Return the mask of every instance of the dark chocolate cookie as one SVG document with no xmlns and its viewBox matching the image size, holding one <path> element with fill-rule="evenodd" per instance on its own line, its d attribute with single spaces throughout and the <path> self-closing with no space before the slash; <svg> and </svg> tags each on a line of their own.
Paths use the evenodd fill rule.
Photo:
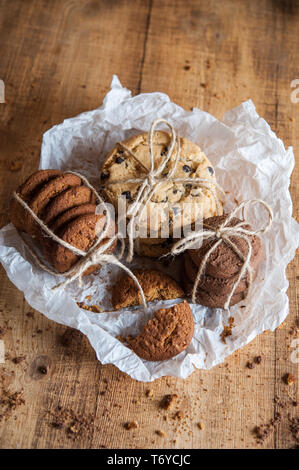
<svg viewBox="0 0 299 470">
<path fill-rule="evenodd" d="M 234 284 L 238 278 L 238 274 L 235 275 L 228 279 L 226 278 L 217 278 L 210 276 L 206 274 L 203 274 L 198 285 L 199 288 L 203 290 L 212 294 L 221 295 L 226 295 L 230 293 Z M 197 277 L 198 268 L 192 260 L 189 254 L 186 252 L 184 261 L 185 263 L 185 271 L 189 280 L 193 283 Z M 235 291 L 236 294 L 245 290 L 248 287 L 249 277 L 247 273 L 244 278 L 240 281 Z"/>
<path fill-rule="evenodd" d="M 242 261 L 232 248 L 223 241 L 212 253 L 207 261 L 205 269 L 205 273 L 213 277 L 226 279 L 230 278 L 238 273 L 243 265 Z M 215 243 L 215 239 L 209 239 L 203 241 L 201 248 L 188 250 L 191 258 L 196 265 L 199 266 L 204 256 L 211 247 Z M 249 236 L 252 245 L 251 268 L 256 269 L 261 256 L 261 242 L 259 236 Z M 245 257 L 248 252 L 248 245 L 243 239 L 237 236 L 233 236 L 231 239 L 242 253 Z M 216 216 L 204 220 L 204 226 L 210 226 L 215 228 L 221 224 L 225 219 L 226 215 L 222 216 Z M 230 221 L 229 226 L 234 226 L 242 220 L 234 218 Z M 250 225 L 245 225 L 244 228 L 251 229 Z"/>
</svg>

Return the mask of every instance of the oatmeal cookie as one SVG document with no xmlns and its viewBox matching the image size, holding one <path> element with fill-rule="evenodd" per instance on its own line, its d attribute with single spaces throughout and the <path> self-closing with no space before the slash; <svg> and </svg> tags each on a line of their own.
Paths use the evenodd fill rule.
<svg viewBox="0 0 299 470">
<path fill-rule="evenodd" d="M 212 253 L 208 258 L 205 269 L 205 273 L 213 277 L 228 279 L 239 273 L 243 263 L 237 254 L 226 243 L 222 242 Z M 191 258 L 194 263 L 199 266 L 204 256 L 215 242 L 215 239 L 208 239 L 203 241 L 201 247 L 197 249 L 192 249 L 188 250 Z M 260 238 L 257 236 L 248 236 L 252 244 L 251 267 L 255 270 L 260 260 L 262 249 Z M 231 239 L 245 257 L 248 252 L 248 245 L 243 239 L 237 236 L 234 236 Z M 212 217 L 204 220 L 204 226 L 210 226 L 215 228 L 221 224 L 225 219 L 226 215 L 216 217 Z M 239 218 L 232 218 L 228 226 L 234 226 L 241 221 Z M 244 228 L 251 229 L 250 225 L 245 225 Z"/>
<path fill-rule="evenodd" d="M 134 338 L 128 340 L 129 345 L 136 354 L 143 359 L 150 361 L 160 361 L 172 358 L 186 349 L 189 345 L 192 339 L 194 330 L 194 322 L 192 312 L 188 303 L 184 301 L 169 308 L 164 308 L 154 312 L 153 318 L 149 320 L 140 334 Z"/>
<path fill-rule="evenodd" d="M 91 190 L 86 186 L 80 185 L 68 189 L 59 194 L 45 207 L 41 216 L 43 221 L 46 225 L 51 224 L 55 218 L 67 210 L 82 204 L 88 203 L 95 204 L 96 200 L 95 196 Z"/>
<path fill-rule="evenodd" d="M 29 203 L 30 207 L 35 214 L 40 217 L 46 205 L 58 195 L 62 192 L 71 187 L 81 185 L 81 179 L 77 176 L 73 174 L 68 173 L 64 173 L 64 174 L 55 178 L 44 184 L 40 190 L 36 193 Z M 40 228 L 29 213 L 26 213 L 26 232 L 35 238 L 40 232 Z"/>
</svg>

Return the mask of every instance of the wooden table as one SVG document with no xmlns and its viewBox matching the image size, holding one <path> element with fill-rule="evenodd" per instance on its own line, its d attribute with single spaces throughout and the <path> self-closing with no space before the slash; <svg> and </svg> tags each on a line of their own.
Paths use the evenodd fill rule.
<svg viewBox="0 0 299 470">
<path fill-rule="evenodd" d="M 291 102 L 291 80 L 298 78 L 299 50 L 298 46 L 299 6 L 297 1 L 245 0 L 131 0 L 65 0 L 0 0 L 0 78 L 5 82 L 6 104 L 0 104 L 1 226 L 8 223 L 7 207 L 12 190 L 38 167 L 41 140 L 44 132 L 64 119 L 98 106 L 109 88 L 113 72 L 134 93 L 158 91 L 167 93 L 173 101 L 187 109 L 196 106 L 220 118 L 226 111 L 251 97 L 259 114 L 265 118 L 287 146 L 293 144 L 295 155 L 299 150 L 299 105 Z M 285 325 L 274 332 L 265 332 L 246 347 L 232 355 L 225 363 L 209 371 L 196 371 L 186 380 L 163 378 L 150 385 L 136 382 L 112 366 L 101 366 L 86 338 L 78 338 L 74 348 L 63 347 L 59 339 L 66 329 L 31 309 L 1 268 L 0 324 L 8 358 L 0 367 L 11 393 L 23 389 L 25 404 L 19 404 L 0 424 L 0 448 L 232 448 L 288 448 L 294 446 L 287 416 L 298 417 L 298 406 L 281 409 L 274 399 L 277 394 L 281 400 L 296 400 L 296 384 L 286 387 L 281 378 L 286 372 L 298 375 L 298 366 L 290 361 L 292 336 L 289 332 L 296 321 L 296 283 L 297 264 L 294 260 L 288 268 L 290 313 Z M 94 424 L 77 433 L 53 425 L 52 414 L 58 405 L 89 422 L 89 414 L 94 417 Z M 157 405 L 166 393 L 178 393 L 186 418 L 179 423 L 172 418 L 172 412 L 162 412 Z M 262 444 L 257 444 L 253 431 L 254 426 L 269 422 L 279 410 L 283 418 Z M 292 175 L 291 192 L 295 206 L 294 215 L 298 209 L 298 167 Z M 262 363 L 251 370 L 245 366 L 257 354 L 262 356 Z M 139 427 L 128 432 L 122 424 L 137 420 Z M 46 374 L 36 371 L 37 365 L 47 365 Z M 147 397 L 145 391 L 152 388 L 153 396 Z M 164 430 L 165 436 L 157 435 L 156 430 Z"/>
</svg>

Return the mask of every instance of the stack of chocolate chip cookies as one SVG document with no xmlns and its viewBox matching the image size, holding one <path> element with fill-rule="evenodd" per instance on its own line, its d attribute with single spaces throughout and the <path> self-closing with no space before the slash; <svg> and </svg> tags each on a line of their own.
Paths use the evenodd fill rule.
<svg viewBox="0 0 299 470">
<path fill-rule="evenodd" d="M 196 293 L 197 303 L 206 306 L 218 308 L 223 308 L 226 301 L 239 275 L 243 262 L 234 250 L 223 241 L 210 255 L 207 260 L 205 266 L 204 271 L 199 281 Z M 205 255 L 215 242 L 215 238 L 204 240 L 200 248 L 187 250 L 184 256 L 184 269 L 183 278 L 186 292 L 190 295 L 195 280 L 200 266 Z M 254 277 L 261 257 L 261 242 L 258 236 L 248 236 L 251 242 L 252 248 L 252 253 L 250 263 Z M 237 286 L 231 299 L 230 306 L 234 305 L 245 298 L 249 287 L 249 276 L 247 272 Z M 208 227 L 215 229 L 226 220 L 226 215 L 216 217 L 212 217 L 204 220 L 203 228 Z M 231 237 L 232 242 L 236 245 L 245 258 L 248 251 L 248 246 L 245 240 L 236 235 Z M 227 226 L 232 227 L 241 222 L 239 218 L 232 218 Z M 243 228 L 251 230 L 250 225 L 244 225 Z"/>
<path fill-rule="evenodd" d="M 197 220 L 222 213 L 222 204 L 215 184 L 216 182 L 215 173 L 212 165 L 206 156 L 197 145 L 185 138 L 180 138 L 180 156 L 172 178 L 181 178 L 180 182 L 166 179 L 173 166 L 177 150 L 177 143 L 175 146 L 171 156 L 160 177 L 166 178 L 158 187 L 144 208 L 139 221 L 139 233 L 135 243 L 135 250 L 137 254 L 155 258 L 169 252 L 174 238 L 181 238 L 183 234 L 183 227 L 189 227 Z M 124 198 L 128 207 L 135 201 L 140 187 L 150 168 L 150 161 L 148 139 L 148 133 L 141 133 L 123 142 L 124 146 L 132 152 L 135 158 L 118 143 L 108 155 L 101 170 L 101 178 L 102 192 L 107 201 L 113 205 L 117 214 L 118 210 L 119 198 Z M 159 168 L 166 157 L 171 141 L 170 135 L 162 130 L 154 133 L 153 144 L 155 169 Z M 186 178 L 191 179 L 200 178 L 204 180 L 205 187 L 199 185 L 183 182 Z"/>
<path fill-rule="evenodd" d="M 106 219 L 105 215 L 96 215 L 96 198 L 91 189 L 84 185 L 80 177 L 71 173 L 64 173 L 58 170 L 40 170 L 31 175 L 17 190 L 17 194 L 21 197 L 44 224 L 63 240 L 86 252 L 93 244 L 105 225 Z M 40 245 L 43 253 L 46 258 L 59 273 L 63 273 L 69 270 L 78 260 L 78 256 L 68 249 L 55 242 L 45 235 L 41 228 L 35 221 L 29 212 L 24 209 L 17 200 L 13 198 L 10 205 L 10 220 L 19 231 L 29 233 Z M 111 222 L 107 235 L 107 237 L 114 235 L 115 227 Z M 84 273 L 87 274 L 95 270 L 97 266 L 92 266 Z M 113 252 L 115 244 L 109 248 L 109 252 Z M 106 237 L 101 244 L 107 242 Z"/>
</svg>

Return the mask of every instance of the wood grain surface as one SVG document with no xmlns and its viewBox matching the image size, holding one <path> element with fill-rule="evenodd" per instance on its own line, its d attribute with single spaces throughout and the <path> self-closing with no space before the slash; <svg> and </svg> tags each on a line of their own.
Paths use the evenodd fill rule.
<svg viewBox="0 0 299 470">
<path fill-rule="evenodd" d="M 6 104 L 0 104 L 1 227 L 8 222 L 7 206 L 13 189 L 38 167 L 41 141 L 44 132 L 64 119 L 99 106 L 109 87 L 113 73 L 117 73 L 123 85 L 135 93 L 158 91 L 167 93 L 172 100 L 187 109 L 197 106 L 221 119 L 225 111 L 251 97 L 257 109 L 287 146 L 292 145 L 296 155 L 299 151 L 299 105 L 291 102 L 291 81 L 299 77 L 299 2 L 288 0 L 85 0 L 0 0 L 0 77 L 5 83 Z M 86 338 L 78 337 L 70 347 L 61 345 L 61 338 L 66 328 L 47 319 L 41 314 L 32 310 L 1 268 L 0 323 L 7 359 L 0 367 L 2 382 L 11 394 L 23 390 L 24 404 L 19 397 L 6 406 L 8 415 L 0 421 L 0 448 L 290 448 L 296 445 L 290 426 L 290 418 L 298 418 L 297 393 L 298 382 L 287 387 L 281 378 L 289 372 L 298 377 L 298 365 L 290 361 L 294 337 L 289 331 L 299 322 L 297 297 L 298 263 L 297 257 L 288 267 L 290 314 L 285 324 L 274 332 L 266 332 L 227 359 L 225 363 L 208 371 L 195 371 L 186 381 L 165 377 L 151 384 L 137 383 L 111 365 L 101 366 Z M 157 405 L 166 393 L 178 393 L 178 409 L 183 409 L 185 418 L 180 421 L 172 416 L 176 409 L 164 412 Z M 269 423 L 279 411 L 282 419 L 264 442 L 258 445 L 253 430 L 257 425 Z M 298 167 L 292 175 L 290 188 L 294 204 L 294 216 L 298 215 Z M 246 367 L 247 362 L 260 355 L 263 361 L 251 370 Z M 138 429 L 125 430 L 124 422 L 138 421 Z M 61 427 L 57 421 L 63 414 L 68 424 Z M 289 404 L 284 409 L 277 403 L 276 396 Z M 145 396 L 149 387 L 154 395 Z"/>
</svg>

